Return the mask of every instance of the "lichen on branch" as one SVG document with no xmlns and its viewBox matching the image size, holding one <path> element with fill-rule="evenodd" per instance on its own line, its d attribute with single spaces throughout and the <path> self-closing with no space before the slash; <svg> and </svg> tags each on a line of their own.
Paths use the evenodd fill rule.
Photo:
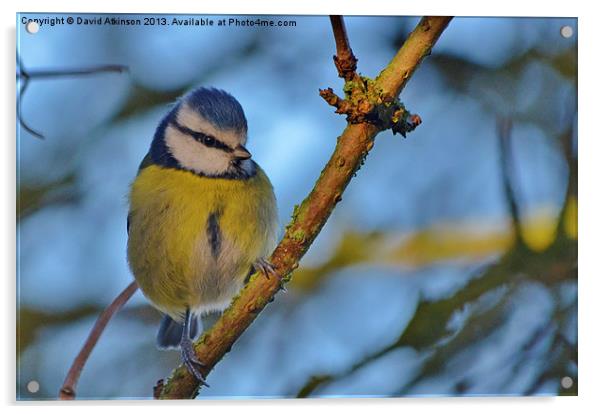
<svg viewBox="0 0 602 414">
<path fill-rule="evenodd" d="M 332 88 L 320 89 L 320 96 L 330 105 L 335 107 L 337 113 L 346 115 L 346 119 L 350 124 L 367 123 L 373 124 L 381 130 L 391 129 L 394 134 L 399 133 L 405 138 L 407 132 L 414 130 L 421 122 L 421 118 L 417 115 L 408 112 L 395 94 L 387 93 L 373 79 L 361 75 L 356 72 L 358 61 L 350 46 L 344 22 L 341 16 L 330 16 L 337 54 L 333 56 L 334 63 L 340 77 L 346 81 L 343 90 L 346 98 L 341 98 L 335 94 Z M 430 27 L 430 23 L 422 27 Z"/>
<path fill-rule="evenodd" d="M 363 76 L 358 76 L 354 79 L 346 82 L 344 86 L 345 98 L 341 98 L 335 94 L 332 88 L 323 89 L 319 91 L 321 97 L 330 105 L 336 108 L 336 113 L 345 114 L 348 122 L 353 124 L 362 123 L 372 123 L 381 130 L 391 129 L 394 134 L 399 133 L 405 138 L 407 133 L 412 131 L 422 122 L 420 117 L 407 111 L 403 103 L 398 99 L 382 93 L 382 89 L 377 86 L 374 80 Z"/>
</svg>

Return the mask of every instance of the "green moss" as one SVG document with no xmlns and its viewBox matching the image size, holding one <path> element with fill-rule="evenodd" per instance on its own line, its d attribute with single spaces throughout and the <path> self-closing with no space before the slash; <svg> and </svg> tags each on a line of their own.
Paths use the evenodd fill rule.
<svg viewBox="0 0 602 414">
<path fill-rule="evenodd" d="M 296 230 L 295 232 L 291 234 L 291 238 L 296 241 L 300 243 L 302 243 L 305 241 L 306 237 L 305 231 L 301 230 Z"/>
<path fill-rule="evenodd" d="M 184 378 L 185 374 L 185 368 L 175 368 L 172 372 L 168 380 L 163 383 L 160 396 L 166 396 L 171 394 L 174 387 L 180 380 Z"/>
<path fill-rule="evenodd" d="M 299 212 L 300 205 L 296 204 L 293 209 L 292 218 L 295 219 Z"/>
<path fill-rule="evenodd" d="M 352 80 L 350 81 L 346 81 L 343 87 L 343 91 L 344 91 L 346 97 L 347 97 L 351 96 L 352 92 L 356 90 L 358 87 L 358 83 Z"/>
<path fill-rule="evenodd" d="M 291 280 L 292 276 L 292 272 L 289 273 L 281 278 L 281 284 L 283 284 L 287 283 Z"/>
<path fill-rule="evenodd" d="M 300 205 L 295 205 L 293 209 L 293 212 L 291 216 L 291 221 L 285 226 L 285 230 L 287 230 L 296 223 L 299 218 L 300 209 Z"/>
</svg>

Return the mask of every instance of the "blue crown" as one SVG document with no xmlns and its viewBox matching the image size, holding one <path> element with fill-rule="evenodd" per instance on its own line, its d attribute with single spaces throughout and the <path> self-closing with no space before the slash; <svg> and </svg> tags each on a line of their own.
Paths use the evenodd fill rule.
<svg viewBox="0 0 602 414">
<path fill-rule="evenodd" d="M 247 121 L 242 107 L 238 101 L 230 94 L 222 90 L 211 88 L 199 87 L 188 94 L 181 100 L 188 105 L 216 127 L 225 130 L 235 130 L 241 132 L 247 132 Z"/>
</svg>

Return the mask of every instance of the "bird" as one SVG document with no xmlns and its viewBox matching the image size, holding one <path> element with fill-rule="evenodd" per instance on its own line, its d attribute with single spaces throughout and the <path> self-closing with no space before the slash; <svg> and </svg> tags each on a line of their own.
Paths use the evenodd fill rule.
<svg viewBox="0 0 602 414">
<path fill-rule="evenodd" d="M 254 160 L 246 147 L 248 130 L 247 121 L 241 104 L 226 91 L 210 87 L 199 87 L 179 98 L 157 127 L 148 152 L 140 164 L 137 174 L 130 187 L 129 198 L 127 255 L 129 266 L 143 295 L 164 315 L 157 334 L 157 344 L 160 349 L 180 349 L 182 362 L 201 384 L 207 385 L 201 370 L 204 365 L 194 353 L 193 343 L 202 330 L 201 316 L 224 310 L 254 272 L 262 272 L 267 278 L 276 273 L 268 258 L 275 246 L 278 229 L 276 200 L 273 187 L 267 175 Z"/>
</svg>

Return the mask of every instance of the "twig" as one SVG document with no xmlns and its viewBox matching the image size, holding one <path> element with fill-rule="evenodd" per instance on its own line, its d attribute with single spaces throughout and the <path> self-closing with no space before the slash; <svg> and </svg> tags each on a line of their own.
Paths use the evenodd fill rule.
<svg viewBox="0 0 602 414">
<path fill-rule="evenodd" d="M 290 273 L 298 267 L 298 263 L 326 222 L 337 203 L 341 200 L 343 192 L 374 144 L 374 138 L 381 129 L 376 125 L 369 123 L 348 124 L 338 141 L 335 150 L 311 192 L 300 206 L 296 208 L 283 238 L 270 258 L 279 277 L 264 278 L 254 274 L 248 283 L 214 326 L 195 343 L 195 349 L 199 358 L 205 365 L 201 370 L 204 375 L 208 375 L 211 370 L 231 348 L 235 342 L 280 289 L 282 284 L 290 279 Z M 419 24 L 387 67 L 375 81 L 377 87 L 390 96 L 395 99 L 411 75 L 422 60 L 426 56 L 450 21 L 452 17 L 424 17 Z M 198 394 L 199 383 L 183 365 L 174 370 L 169 378 L 163 382 L 159 398 L 164 399 L 194 398 Z"/>
<path fill-rule="evenodd" d="M 84 345 L 75 359 L 59 392 L 59 399 L 64 400 L 71 400 L 75 398 L 76 394 L 76 387 L 82 370 L 98 340 L 112 316 L 128 301 L 138 288 L 138 284 L 134 281 L 127 286 L 103 312 L 99 316 Z"/>
<path fill-rule="evenodd" d="M 340 77 L 348 81 L 357 76 L 355 72 L 357 67 L 357 59 L 354 55 L 349 43 L 344 22 L 342 16 L 330 16 L 330 18 L 336 45 L 336 54 L 333 58 Z"/>
<path fill-rule="evenodd" d="M 120 73 L 128 70 L 128 67 L 123 65 L 105 65 L 95 66 L 87 68 L 71 69 L 36 70 L 30 71 L 26 70 L 19 55 L 17 57 L 18 71 L 16 75 L 17 80 L 21 80 L 21 85 L 17 99 L 17 117 L 22 128 L 38 139 L 44 139 L 43 135 L 29 126 L 24 120 L 22 114 L 22 102 L 24 94 L 31 80 L 38 79 L 43 79 L 63 77 L 71 77 L 88 75 L 106 72 L 116 72 Z"/>
<path fill-rule="evenodd" d="M 17 105 L 17 116 L 20 124 L 22 128 L 23 128 L 28 132 L 35 137 L 40 139 L 44 139 L 43 135 L 32 128 L 25 122 L 22 116 L 22 104 L 21 106 L 22 99 L 19 98 Z M 19 92 L 19 97 L 22 97 L 27 89 L 29 83 L 29 79 L 24 79 Z"/>
<path fill-rule="evenodd" d="M 35 70 L 24 71 L 21 65 L 21 70 L 17 75 L 17 79 L 23 78 L 30 79 L 50 78 L 83 76 L 107 72 L 112 72 L 121 73 L 128 70 L 128 66 L 114 64 L 104 65 L 94 66 L 86 68 L 66 69 Z"/>
<path fill-rule="evenodd" d="M 500 117 L 497 121 L 497 134 L 499 146 L 501 166 L 502 180 L 505 197 L 509 209 L 513 233 L 518 246 L 522 247 L 526 246 L 521 230 L 520 221 L 520 212 L 517 200 L 518 199 L 517 182 L 515 174 L 516 170 L 513 164 L 512 144 L 511 139 L 512 123 L 512 119 L 508 117 Z"/>
<path fill-rule="evenodd" d="M 379 76 L 376 81 L 356 73 L 357 60 L 350 47 L 344 23 L 341 16 L 331 16 L 331 20 L 337 53 L 334 57 L 334 62 L 340 78 L 345 79 L 345 99 L 341 98 L 330 88 L 320 90 L 320 96 L 330 105 L 336 108 L 336 113 L 345 114 L 348 123 L 372 123 L 382 130 L 391 129 L 394 134 L 398 133 L 405 137 L 407 133 L 413 131 L 422 121 L 418 115 L 409 113 L 397 97 L 403 86 L 418 65 L 405 65 L 406 60 L 413 62 L 419 62 L 430 53 L 432 46 L 428 39 L 414 38 L 411 43 L 424 42 L 417 56 L 414 48 L 406 49 L 402 47 L 395 58 Z M 420 29 L 424 32 L 431 31 L 431 19 L 422 19 Z M 387 91 L 382 85 L 388 85 L 391 90 Z"/>
<path fill-rule="evenodd" d="M 19 55 L 17 55 L 17 66 L 18 64 L 17 80 L 21 78 L 21 85 L 17 99 L 17 106 L 16 110 L 18 119 L 21 126 L 23 128 L 28 132 L 35 137 L 40 139 L 44 139 L 43 135 L 32 128 L 24 121 L 22 114 L 22 98 L 29 84 L 29 75 L 25 69 L 21 59 Z"/>
<path fill-rule="evenodd" d="M 567 211 L 571 206 L 571 204 L 577 202 L 578 196 L 578 160 L 573 141 L 574 133 L 574 124 L 572 122 L 571 126 L 561 135 L 560 140 L 562 147 L 562 152 L 568 167 L 568 182 L 563 205 L 559 213 L 559 217 L 556 230 L 558 235 L 565 230 L 562 227 L 566 224 L 565 221 L 571 219 L 571 217 L 567 217 Z M 576 220 L 576 217 L 572 218 Z"/>
</svg>

